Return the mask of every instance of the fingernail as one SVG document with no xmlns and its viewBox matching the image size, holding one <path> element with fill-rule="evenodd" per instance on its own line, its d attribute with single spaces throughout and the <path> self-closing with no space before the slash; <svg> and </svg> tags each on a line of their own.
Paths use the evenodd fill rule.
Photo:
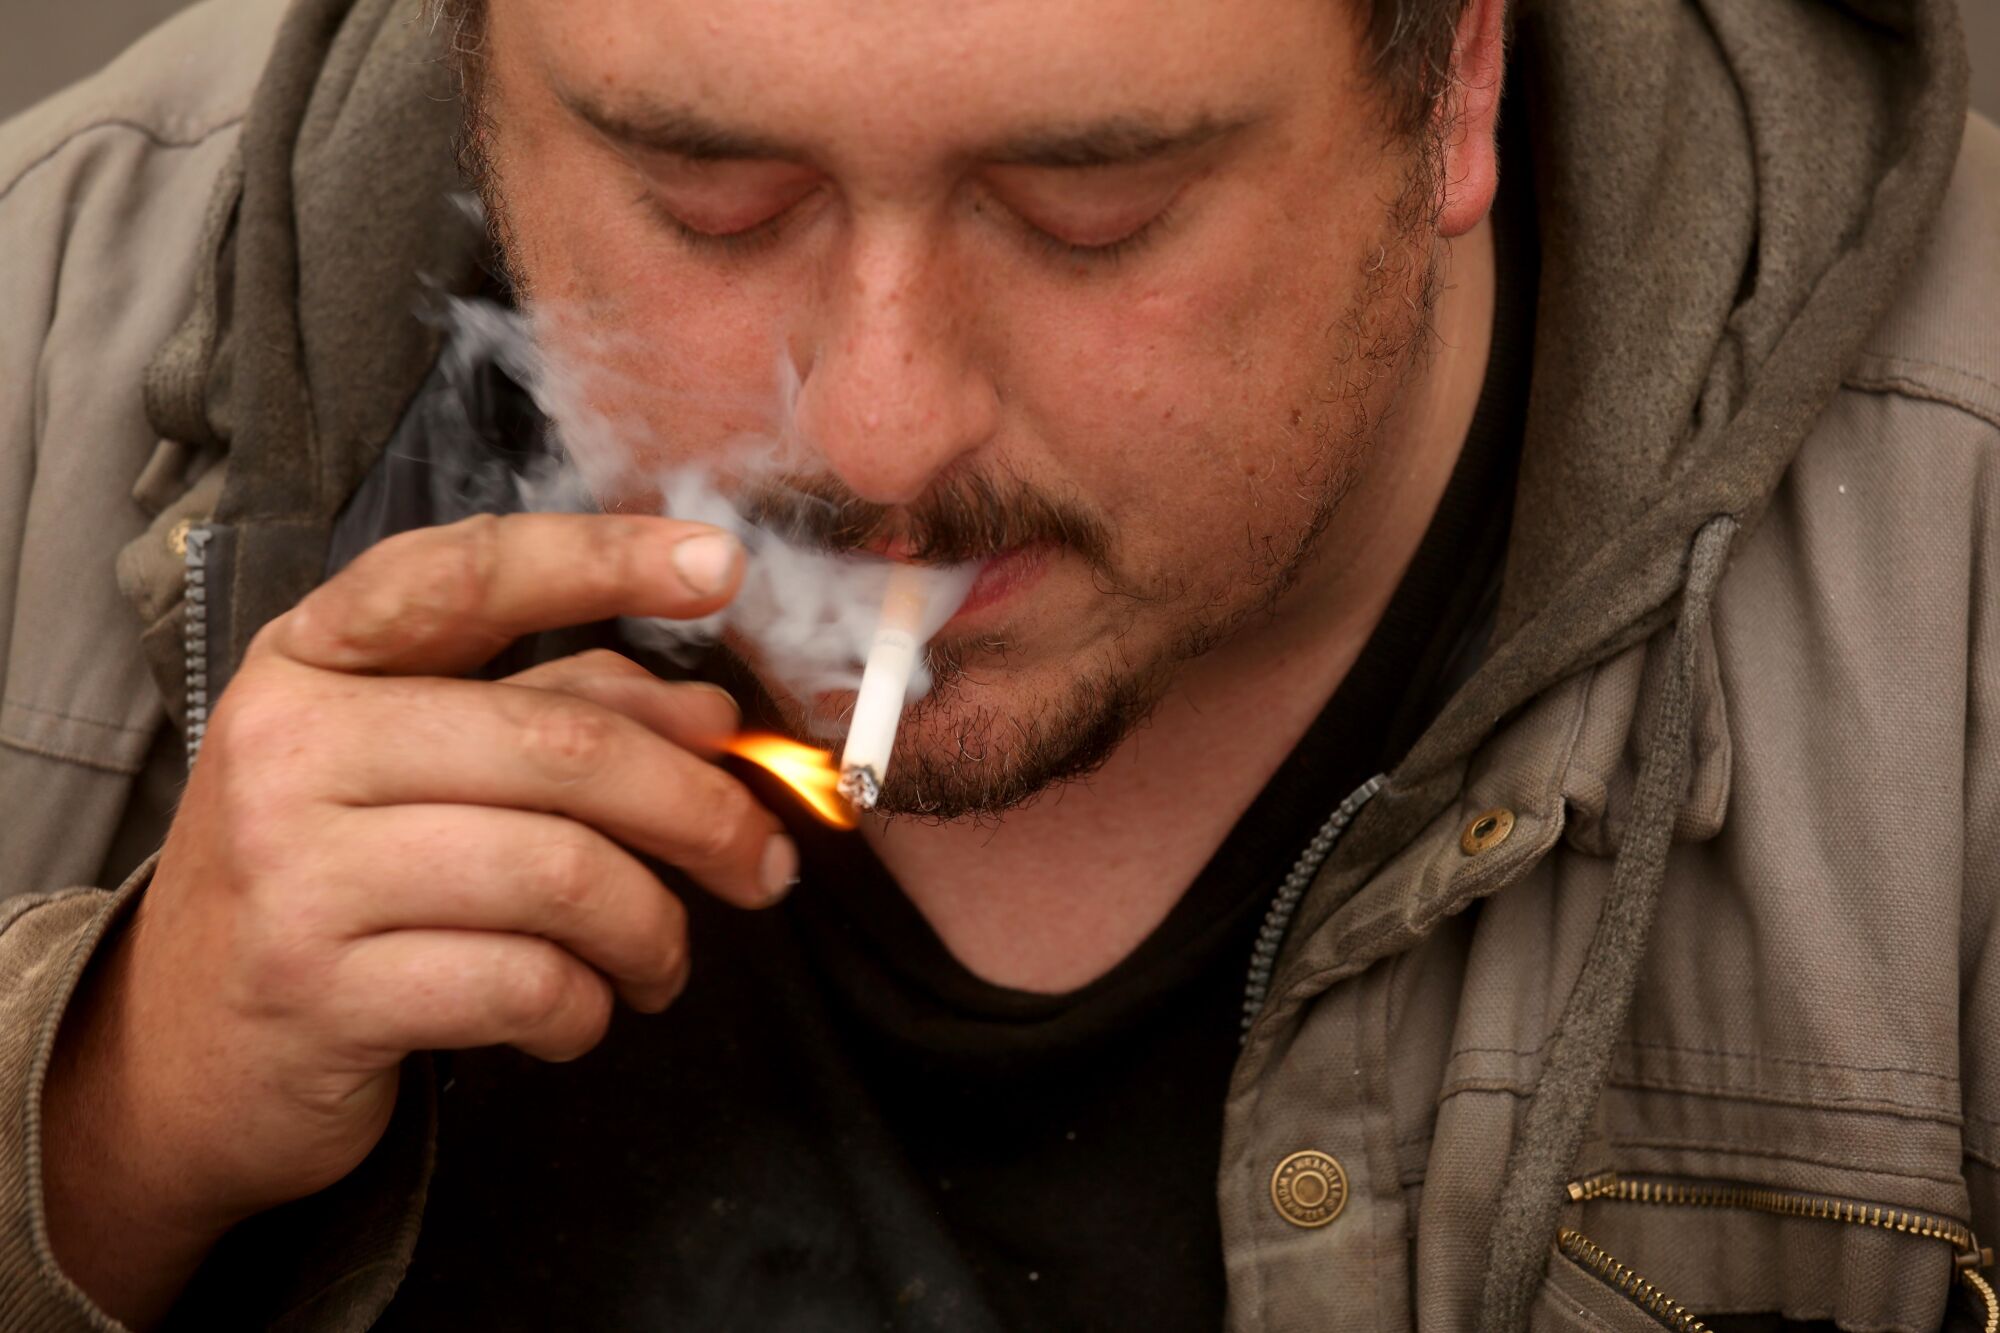
<svg viewBox="0 0 2000 1333">
<path fill-rule="evenodd" d="M 672 559 L 683 582 L 698 595 L 709 596 L 725 591 L 731 581 L 742 550 L 740 543 L 730 534 L 719 532 L 707 532 L 683 539 L 673 548 Z"/>
<path fill-rule="evenodd" d="M 760 867 L 760 880 L 771 902 L 775 902 L 798 882 L 799 860 L 797 849 L 792 840 L 784 834 L 776 834 L 769 839 L 763 854 Z"/>
</svg>

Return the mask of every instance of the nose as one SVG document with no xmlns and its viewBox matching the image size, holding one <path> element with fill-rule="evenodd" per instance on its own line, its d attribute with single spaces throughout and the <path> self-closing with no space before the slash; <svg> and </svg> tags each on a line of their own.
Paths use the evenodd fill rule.
<svg viewBox="0 0 2000 1333">
<path fill-rule="evenodd" d="M 971 349 L 972 294 L 921 228 L 882 230 L 869 237 L 854 232 L 827 284 L 818 328 L 811 330 L 797 401 L 796 426 L 805 443 L 817 449 L 833 472 L 862 499 L 887 506 L 912 503 L 956 460 L 978 448 L 995 433 L 999 407 L 996 389 Z"/>
</svg>

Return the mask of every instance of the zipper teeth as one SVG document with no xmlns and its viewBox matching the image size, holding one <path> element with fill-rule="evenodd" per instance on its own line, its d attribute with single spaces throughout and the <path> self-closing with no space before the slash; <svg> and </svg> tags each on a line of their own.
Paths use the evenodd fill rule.
<svg viewBox="0 0 2000 1333">
<path fill-rule="evenodd" d="M 1994 1288 L 1982 1274 L 1967 1266 L 1959 1271 L 1964 1282 L 1973 1289 L 1983 1302 L 1985 1313 L 1983 1333 L 2000 1333 L 2000 1295 L 1996 1295 Z"/>
<path fill-rule="evenodd" d="M 1580 1264 L 1639 1306 L 1674 1333 L 1708 1333 L 1707 1326 L 1697 1317 L 1576 1230 L 1565 1227 L 1558 1232 L 1558 1247 L 1567 1257 Z"/>
<path fill-rule="evenodd" d="M 1972 1230 L 1963 1223 L 1930 1214 L 1824 1196 L 1743 1185 L 1621 1178 L 1616 1172 L 1606 1172 L 1567 1185 L 1569 1200 L 1579 1203 L 1601 1200 L 1658 1205 L 1744 1209 L 1772 1215 L 1817 1219 L 1943 1240 L 1957 1250 L 1957 1275 L 1973 1291 L 1984 1311 L 1983 1333 L 2000 1333 L 2000 1296 L 1978 1269 L 1992 1261 Z M 1564 1227 L 1558 1237 L 1559 1250 L 1585 1264 L 1680 1333 L 1695 1333 L 1706 1326 L 1574 1229 Z"/>
<path fill-rule="evenodd" d="M 1254 945 L 1244 994 L 1241 1039 L 1245 1039 L 1267 1000 L 1279 949 L 1308 887 L 1350 823 L 1387 781 L 1387 774 L 1378 774 L 1357 788 L 1334 810 L 1301 854 L 1274 897 Z"/>
<path fill-rule="evenodd" d="M 211 534 L 206 525 L 194 524 L 187 529 L 185 540 L 184 590 L 185 594 L 184 639 L 186 685 L 186 751 L 188 767 L 192 767 L 204 738 L 209 713 L 207 631 L 207 547 Z"/>
<path fill-rule="evenodd" d="M 1576 1203 L 1595 1200 L 1662 1205 L 1742 1209 L 1775 1215 L 1820 1219 L 1945 1240 L 1961 1252 L 1977 1254 L 1979 1247 L 1974 1233 L 1964 1224 L 1938 1216 L 1823 1196 L 1734 1184 L 1702 1184 L 1622 1178 L 1613 1172 L 1571 1184 L 1568 1195 Z"/>
</svg>

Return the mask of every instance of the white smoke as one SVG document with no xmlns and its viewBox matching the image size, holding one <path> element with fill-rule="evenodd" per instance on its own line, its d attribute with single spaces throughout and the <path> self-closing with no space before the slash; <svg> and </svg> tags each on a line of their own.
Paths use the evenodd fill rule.
<svg viewBox="0 0 2000 1333">
<path fill-rule="evenodd" d="M 687 451 L 666 448 L 638 421 L 613 419 L 595 405 L 610 374 L 588 335 L 489 301 L 449 298 L 445 310 L 447 375 L 462 382 L 477 365 L 494 364 L 529 394 L 552 427 L 549 449 L 512 476 L 515 507 L 530 511 L 591 512 L 605 494 L 656 493 L 665 516 L 714 525 L 738 535 L 749 555 L 741 591 L 724 610 L 699 620 L 628 619 L 622 623 L 629 638 L 682 660 L 729 633 L 752 646 L 759 667 L 802 700 L 824 691 L 858 688 L 864 658 L 876 626 L 892 568 L 888 561 L 809 549 L 746 517 L 720 485 L 726 478 L 738 491 L 797 475 L 812 456 L 792 427 L 798 385 L 787 363 L 776 376 L 772 432 L 728 440 L 696 462 L 648 468 L 641 459 L 682 456 Z M 928 641 L 962 604 L 977 571 L 974 566 L 922 569 L 929 597 L 921 634 Z M 931 674 L 921 663 L 908 688 L 911 702 L 930 690 Z"/>
</svg>

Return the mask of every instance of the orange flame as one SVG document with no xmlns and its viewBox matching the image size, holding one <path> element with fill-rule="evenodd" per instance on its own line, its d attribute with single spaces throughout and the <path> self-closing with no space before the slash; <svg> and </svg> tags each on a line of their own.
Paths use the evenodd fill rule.
<svg viewBox="0 0 2000 1333">
<path fill-rule="evenodd" d="M 819 818 L 836 828 L 851 829 L 857 824 L 853 813 L 838 791 L 839 773 L 831 754 L 776 735 L 744 733 L 731 738 L 724 746 L 726 750 L 767 770 L 796 792 Z"/>
</svg>

